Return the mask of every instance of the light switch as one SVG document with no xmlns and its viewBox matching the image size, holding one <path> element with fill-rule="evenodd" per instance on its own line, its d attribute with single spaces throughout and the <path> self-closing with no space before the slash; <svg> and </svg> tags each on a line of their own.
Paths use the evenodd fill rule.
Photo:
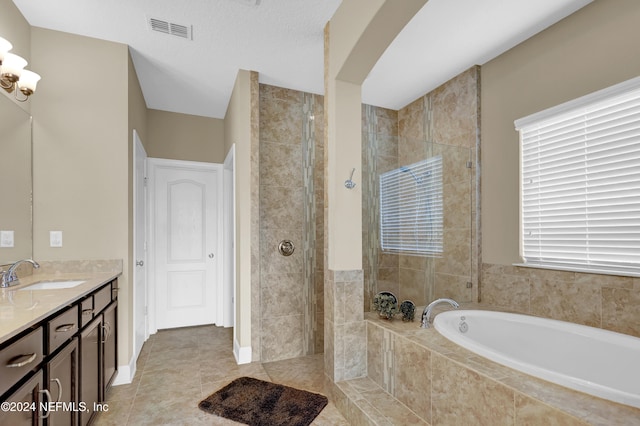
<svg viewBox="0 0 640 426">
<path fill-rule="evenodd" d="M 4 230 L 0 231 L 0 247 L 6 247 L 4 248 L 14 247 L 14 231 L 10 230 Z"/>
<path fill-rule="evenodd" d="M 62 247 L 62 231 L 50 231 L 50 247 Z"/>
</svg>

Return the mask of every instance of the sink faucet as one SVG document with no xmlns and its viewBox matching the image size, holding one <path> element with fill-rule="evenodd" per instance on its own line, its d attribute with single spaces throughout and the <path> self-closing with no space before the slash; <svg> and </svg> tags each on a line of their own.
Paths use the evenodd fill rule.
<svg viewBox="0 0 640 426">
<path fill-rule="evenodd" d="M 23 259 L 25 260 L 20 260 L 11 265 L 7 271 L 0 271 L 0 287 L 8 287 L 18 284 L 18 278 L 15 271 L 20 264 L 25 263 L 31 263 L 34 269 L 41 267 L 38 263 L 31 259 Z"/>
<path fill-rule="evenodd" d="M 430 326 L 429 321 L 430 323 L 431 314 L 434 307 L 440 304 L 445 303 L 449 303 L 455 309 L 459 309 L 459 304 L 452 299 L 444 298 L 440 298 L 430 303 L 424 310 L 422 316 L 421 328 L 429 328 Z"/>
</svg>

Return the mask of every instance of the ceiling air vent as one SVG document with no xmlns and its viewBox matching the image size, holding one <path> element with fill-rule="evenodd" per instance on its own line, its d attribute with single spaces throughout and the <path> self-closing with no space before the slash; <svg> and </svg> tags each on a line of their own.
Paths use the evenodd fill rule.
<svg viewBox="0 0 640 426">
<path fill-rule="evenodd" d="M 192 26 L 188 26 L 174 23 L 154 18 L 148 18 L 149 26 L 151 30 L 163 33 L 172 35 L 186 39 L 192 40 Z"/>
</svg>

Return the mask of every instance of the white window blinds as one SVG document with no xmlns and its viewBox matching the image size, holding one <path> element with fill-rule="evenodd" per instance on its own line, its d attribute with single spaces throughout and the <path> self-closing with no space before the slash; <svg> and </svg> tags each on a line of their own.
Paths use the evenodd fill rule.
<svg viewBox="0 0 640 426">
<path fill-rule="evenodd" d="M 526 264 L 559 268 L 630 275 L 640 275 L 640 79 L 635 79 L 517 121 L 516 126 L 520 133 L 521 149 L 521 251 Z"/>
<path fill-rule="evenodd" d="M 406 166 L 381 174 L 380 179 L 380 239 L 383 252 L 389 252 L 428 256 L 440 256 L 443 250 L 443 204 L 442 181 L 442 156 L 435 156 L 414 164 Z"/>
</svg>

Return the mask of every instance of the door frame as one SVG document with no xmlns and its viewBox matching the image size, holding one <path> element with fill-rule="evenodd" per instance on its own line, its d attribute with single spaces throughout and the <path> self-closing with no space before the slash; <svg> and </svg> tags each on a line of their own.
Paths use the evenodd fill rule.
<svg viewBox="0 0 640 426">
<path fill-rule="evenodd" d="M 222 325 L 225 327 L 234 327 L 235 323 L 236 311 L 235 297 L 236 291 L 236 264 L 235 241 L 235 191 L 236 181 L 235 144 L 233 144 L 225 159 L 223 175 L 224 195 L 224 221 L 223 240 L 225 257 L 223 261 L 224 279 L 224 286 L 222 302 L 223 321 Z"/>
<path fill-rule="evenodd" d="M 133 133 L 134 148 L 133 146 L 134 181 L 133 188 L 133 245 L 132 288 L 133 325 L 132 330 L 133 356 L 134 362 L 138 357 L 140 352 L 136 350 L 137 343 L 136 338 L 137 332 L 135 328 L 137 323 L 137 317 L 141 315 L 146 317 L 148 306 L 148 274 L 144 273 L 143 291 L 141 295 L 144 300 L 144 309 L 141 313 L 137 309 L 137 298 L 136 285 L 138 276 L 138 269 L 135 263 L 140 260 L 144 262 L 142 266 L 148 272 L 147 251 L 146 245 L 148 238 L 148 193 L 146 181 L 141 183 L 136 181 L 138 164 L 137 160 L 141 157 L 144 161 L 143 166 L 143 171 L 144 179 L 147 180 L 147 159 L 148 157 L 141 140 L 136 130 L 134 128 Z M 137 234 L 138 227 L 137 219 L 140 208 L 142 210 L 144 241 L 138 241 Z M 140 346 L 140 350 L 143 343 L 149 338 L 149 329 L 148 318 L 145 318 L 144 335 L 144 340 Z M 138 205 L 137 200 L 138 191 L 141 186 L 144 192 L 142 206 Z M 145 254 L 143 259 L 137 259 L 137 250 L 140 243 Z"/>
<path fill-rule="evenodd" d="M 223 249 L 223 208 L 224 204 L 223 189 L 223 165 L 218 163 L 212 163 L 154 158 L 149 157 L 147 161 L 148 169 L 148 187 L 152 189 L 148 190 L 149 220 L 148 256 L 149 264 L 147 278 L 149 283 L 155 283 L 156 279 L 155 220 L 155 209 L 151 206 L 155 206 L 156 196 L 154 186 L 157 169 L 164 168 L 216 171 L 220 177 L 217 182 L 219 198 L 216 204 L 218 210 L 217 214 L 218 240 L 216 244 L 216 249 L 218 266 L 216 270 L 216 287 L 214 291 L 218 301 L 223 299 L 224 278 L 223 273 L 226 255 Z M 151 284 L 148 287 L 148 307 L 149 329 L 151 334 L 155 334 L 157 330 L 157 309 L 156 290 L 155 285 Z M 216 308 L 215 325 L 223 325 L 223 311 Z"/>
</svg>

